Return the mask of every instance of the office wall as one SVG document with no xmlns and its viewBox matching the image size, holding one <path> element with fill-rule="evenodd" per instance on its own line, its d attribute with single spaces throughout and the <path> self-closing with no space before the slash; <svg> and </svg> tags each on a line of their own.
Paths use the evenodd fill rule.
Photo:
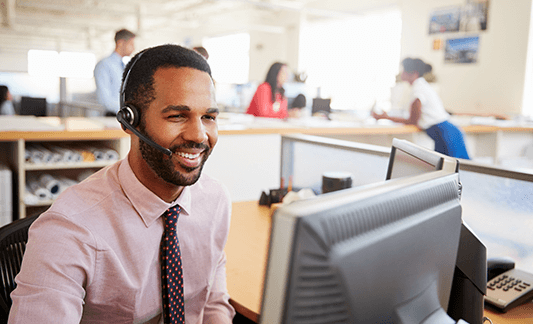
<svg viewBox="0 0 533 324">
<path fill-rule="evenodd" d="M 490 0 L 490 4 L 487 30 L 477 33 L 458 32 L 428 35 L 429 18 L 433 9 L 464 4 L 467 0 L 441 0 L 437 1 L 417 0 L 405 0 L 401 2 L 402 16 L 402 57 L 412 56 L 421 58 L 433 65 L 445 107 L 450 111 L 458 113 L 468 113 L 489 114 L 493 113 L 518 114 L 522 112 L 522 100 L 524 92 L 526 64 L 531 12 L 531 0 Z M 449 38 L 458 38 L 479 34 L 479 45 L 478 62 L 473 64 L 456 64 L 444 63 L 444 49 L 432 50 L 433 39 L 440 38 L 444 41 Z"/>
<path fill-rule="evenodd" d="M 467 0 L 332 0 L 328 1 L 316 1 L 317 8 L 322 3 L 322 9 L 333 18 L 345 13 L 355 15 L 374 10 L 386 9 L 392 6 L 399 6 L 402 10 L 403 25 L 402 30 L 402 56 L 418 56 L 431 63 L 438 78 L 438 85 L 446 108 L 453 112 L 480 113 L 506 113 L 513 114 L 521 112 L 524 93 L 531 10 L 531 0 L 490 0 L 490 11 L 487 31 L 479 33 L 480 37 L 479 59 L 477 63 L 468 65 L 444 64 L 444 50 L 432 51 L 432 42 L 436 38 L 460 37 L 470 35 L 465 33 L 449 33 L 437 35 L 428 35 L 429 16 L 432 10 L 437 8 L 466 3 Z M 287 62 L 292 69 L 296 71 L 298 64 L 298 43 L 303 13 L 296 11 L 272 11 L 266 16 L 244 11 L 221 15 L 207 25 L 187 26 L 140 36 L 137 43 L 138 49 L 164 42 L 183 43 L 188 40 L 195 46 L 205 37 L 247 31 L 251 34 L 250 60 L 250 81 L 262 81 L 271 63 L 277 61 Z M 6 30 L 0 34 L 0 71 L 27 71 L 26 52 L 31 48 L 56 50 L 93 51 L 98 59 L 108 54 L 112 49 L 113 28 L 106 32 L 89 30 L 81 34 L 63 32 L 63 35 L 48 35 L 45 27 L 32 34 Z M 126 19 L 123 24 L 130 29 L 135 24 Z"/>
</svg>

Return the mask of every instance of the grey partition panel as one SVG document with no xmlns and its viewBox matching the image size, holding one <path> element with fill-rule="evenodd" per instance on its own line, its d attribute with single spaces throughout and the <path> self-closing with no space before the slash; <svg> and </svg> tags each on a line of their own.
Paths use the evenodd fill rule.
<svg viewBox="0 0 533 324">
<path fill-rule="evenodd" d="M 352 187 L 384 181 L 386 177 L 390 148 L 369 145 L 305 135 L 284 136 L 282 142 L 282 177 L 286 184 L 291 175 L 293 188 L 313 188 L 317 193 L 321 191 L 322 175 L 326 172 L 348 172 L 352 174 Z"/>
<path fill-rule="evenodd" d="M 516 268 L 533 270 L 533 182 L 527 174 L 523 174 L 521 180 L 517 173 L 512 174 L 500 169 L 495 168 L 491 170 L 487 169 L 482 173 L 478 169 L 465 166 L 466 170 L 460 169 L 460 178 L 463 185 L 463 191 L 461 203 L 463 210 L 463 219 L 486 246 L 488 257 L 510 257 L 516 261 Z"/>
<path fill-rule="evenodd" d="M 460 160 L 460 178 L 463 185 L 461 205 L 463 209 L 463 220 L 487 247 L 488 257 L 510 257 L 514 259 L 518 268 L 533 270 L 533 173 L 509 170 L 480 164 L 465 160 Z M 320 193 L 323 173 L 329 171 L 343 171 L 353 173 L 353 186 L 369 184 L 384 181 L 389 160 L 390 148 L 306 135 L 288 135 L 282 137 L 281 176 L 286 184 L 290 177 L 294 188 L 311 188 Z"/>
</svg>

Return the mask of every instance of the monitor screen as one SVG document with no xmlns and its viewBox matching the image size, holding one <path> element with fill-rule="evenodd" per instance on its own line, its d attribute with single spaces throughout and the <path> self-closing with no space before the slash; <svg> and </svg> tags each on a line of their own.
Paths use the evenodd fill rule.
<svg viewBox="0 0 533 324">
<path fill-rule="evenodd" d="M 400 140 L 395 138 L 393 140 L 386 179 L 394 179 L 407 176 L 417 175 L 432 171 L 443 170 L 450 172 L 458 172 L 458 160 L 456 159 L 422 147 L 405 140 Z"/>
<path fill-rule="evenodd" d="M 22 96 L 20 102 L 20 115 L 47 116 L 47 102 L 46 98 L 40 98 L 28 97 Z"/>
<path fill-rule="evenodd" d="M 273 216 L 269 252 L 264 284 L 260 323 L 456 323 L 446 313 L 451 289 L 461 228 L 461 208 L 458 197 L 458 174 L 438 171 L 325 194 L 308 200 L 297 201 L 277 209 Z"/>
<path fill-rule="evenodd" d="M 328 114 L 331 112 L 331 108 L 330 103 L 331 105 L 331 99 L 315 98 L 313 98 L 312 103 L 312 114 L 316 113 L 321 112 Z"/>
</svg>

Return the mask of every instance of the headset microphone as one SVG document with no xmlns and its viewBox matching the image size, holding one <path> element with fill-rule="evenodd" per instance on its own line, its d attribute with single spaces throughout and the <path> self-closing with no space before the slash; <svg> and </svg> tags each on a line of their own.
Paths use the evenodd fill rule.
<svg viewBox="0 0 533 324">
<path fill-rule="evenodd" d="M 121 87 L 120 105 L 121 107 L 116 116 L 117 119 L 124 129 L 126 128 L 133 132 L 137 136 L 143 141 L 148 144 L 154 148 L 171 157 L 172 155 L 172 151 L 156 143 L 138 130 L 136 128 L 140 122 L 141 118 L 140 114 L 140 110 L 131 104 L 127 105 L 125 103 L 125 89 L 129 76 L 129 75 L 135 64 L 140 58 L 144 53 L 140 53 L 137 57 L 132 63 L 125 77 Z"/>
</svg>

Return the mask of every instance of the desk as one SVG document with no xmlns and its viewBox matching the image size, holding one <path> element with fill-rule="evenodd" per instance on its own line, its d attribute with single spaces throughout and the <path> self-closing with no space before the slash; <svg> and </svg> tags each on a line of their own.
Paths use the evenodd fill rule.
<svg viewBox="0 0 533 324">
<path fill-rule="evenodd" d="M 231 297 L 230 301 L 237 311 L 254 322 L 258 322 L 261 304 L 263 280 L 266 267 L 271 221 L 271 209 L 260 205 L 255 201 L 233 203 L 233 208 L 230 232 L 226 247 L 227 261 L 227 280 L 228 290 Z M 529 303 L 520 306 L 504 314 L 489 310 L 485 310 L 485 316 L 489 317 L 494 324 L 505 324 L 514 323 L 519 324 L 533 323 L 533 303 Z"/>
</svg>

